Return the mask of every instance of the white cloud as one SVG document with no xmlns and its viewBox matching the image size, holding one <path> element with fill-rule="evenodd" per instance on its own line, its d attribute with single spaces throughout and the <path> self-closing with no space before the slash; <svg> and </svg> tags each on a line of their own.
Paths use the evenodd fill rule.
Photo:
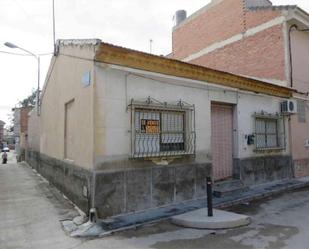
<svg viewBox="0 0 309 249">
<path fill-rule="evenodd" d="M 104 41 L 131 48 L 144 51 L 149 51 L 149 39 L 154 39 L 153 52 L 157 54 L 168 54 L 171 50 L 171 32 L 173 24 L 172 17 L 177 9 L 186 9 L 190 14 L 207 4 L 211 0 L 158 0 L 154 1 L 136 0 L 55 0 L 56 12 L 56 30 L 57 38 L 99 38 Z M 7 40 L 36 53 L 50 52 L 53 48 L 52 40 L 52 0 L 0 0 L 0 50 L 15 51 L 7 49 L 2 44 Z M 0 54 L 1 77 L 0 82 L 0 119 L 7 120 L 6 114 L 10 109 L 3 106 L 12 106 L 30 93 L 32 88 L 36 88 L 36 63 L 34 59 Z M 297 4 L 309 12 L 309 2 L 305 0 L 273 0 L 273 4 Z M 46 73 L 50 57 L 43 57 L 42 62 L 42 80 Z"/>
</svg>

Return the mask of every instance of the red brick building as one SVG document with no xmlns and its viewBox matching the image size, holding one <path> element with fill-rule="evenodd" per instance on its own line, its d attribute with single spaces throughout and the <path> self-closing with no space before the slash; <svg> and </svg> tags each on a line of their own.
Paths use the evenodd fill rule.
<svg viewBox="0 0 309 249">
<path fill-rule="evenodd" d="M 29 112 L 34 108 L 31 106 L 27 107 L 13 108 L 14 114 L 14 130 L 15 144 L 15 148 L 16 152 L 18 155 L 22 152 L 21 149 L 25 149 L 26 145 L 26 139 L 28 131 L 28 123 L 29 115 L 28 117 Z"/>
<path fill-rule="evenodd" d="M 293 87 L 297 92 L 294 97 L 298 107 L 298 115 L 291 115 L 291 137 L 286 140 L 291 144 L 296 176 L 309 175 L 309 104 L 308 100 L 309 84 L 309 71 L 307 67 L 309 61 L 309 15 L 303 10 L 294 5 L 275 6 L 268 0 L 212 0 L 209 4 L 175 26 L 173 30 L 173 50 L 170 57 L 192 63 L 232 73 L 263 80 L 272 83 L 284 86 Z"/>
</svg>

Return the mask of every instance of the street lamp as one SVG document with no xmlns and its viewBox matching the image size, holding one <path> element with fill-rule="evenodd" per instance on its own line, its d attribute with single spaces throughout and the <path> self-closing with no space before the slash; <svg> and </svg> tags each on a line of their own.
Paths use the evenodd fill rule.
<svg viewBox="0 0 309 249">
<path fill-rule="evenodd" d="M 36 58 L 37 62 L 37 69 L 38 73 L 37 78 L 37 110 L 37 115 L 39 115 L 39 106 L 40 96 L 39 98 L 40 92 L 40 57 L 37 55 L 29 51 L 14 44 L 9 42 L 5 42 L 4 45 L 10 48 L 15 49 L 19 49 L 27 53 Z"/>
</svg>

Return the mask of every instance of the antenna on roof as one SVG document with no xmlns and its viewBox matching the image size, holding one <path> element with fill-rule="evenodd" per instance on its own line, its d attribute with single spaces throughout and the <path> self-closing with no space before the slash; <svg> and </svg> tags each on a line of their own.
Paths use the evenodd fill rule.
<svg viewBox="0 0 309 249">
<path fill-rule="evenodd" d="M 151 39 L 149 40 L 150 44 L 150 53 L 152 53 L 152 48 L 153 40 Z"/>
<path fill-rule="evenodd" d="M 52 0 L 52 10 L 53 26 L 53 39 L 54 53 L 54 57 L 56 54 L 56 44 L 55 29 L 55 7 L 54 0 Z"/>
</svg>

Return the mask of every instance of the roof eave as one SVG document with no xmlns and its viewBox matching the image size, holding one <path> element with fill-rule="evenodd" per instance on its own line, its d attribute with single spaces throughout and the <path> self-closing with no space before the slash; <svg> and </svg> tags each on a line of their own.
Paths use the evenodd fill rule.
<svg viewBox="0 0 309 249">
<path fill-rule="evenodd" d="M 111 44 L 101 43 L 95 56 L 95 61 L 110 64 L 122 66 L 168 75 L 190 79 L 206 82 L 228 87 L 232 87 L 238 89 L 280 97 L 289 98 L 293 95 L 293 90 L 289 88 L 267 83 L 261 81 L 240 76 L 229 73 L 216 70 L 184 62 L 141 52 L 112 45 Z"/>
<path fill-rule="evenodd" d="M 289 23 L 292 24 L 297 24 L 300 29 L 308 29 L 309 27 L 309 14 L 304 10 L 298 7 L 297 8 L 289 12 L 286 18 Z"/>
</svg>

